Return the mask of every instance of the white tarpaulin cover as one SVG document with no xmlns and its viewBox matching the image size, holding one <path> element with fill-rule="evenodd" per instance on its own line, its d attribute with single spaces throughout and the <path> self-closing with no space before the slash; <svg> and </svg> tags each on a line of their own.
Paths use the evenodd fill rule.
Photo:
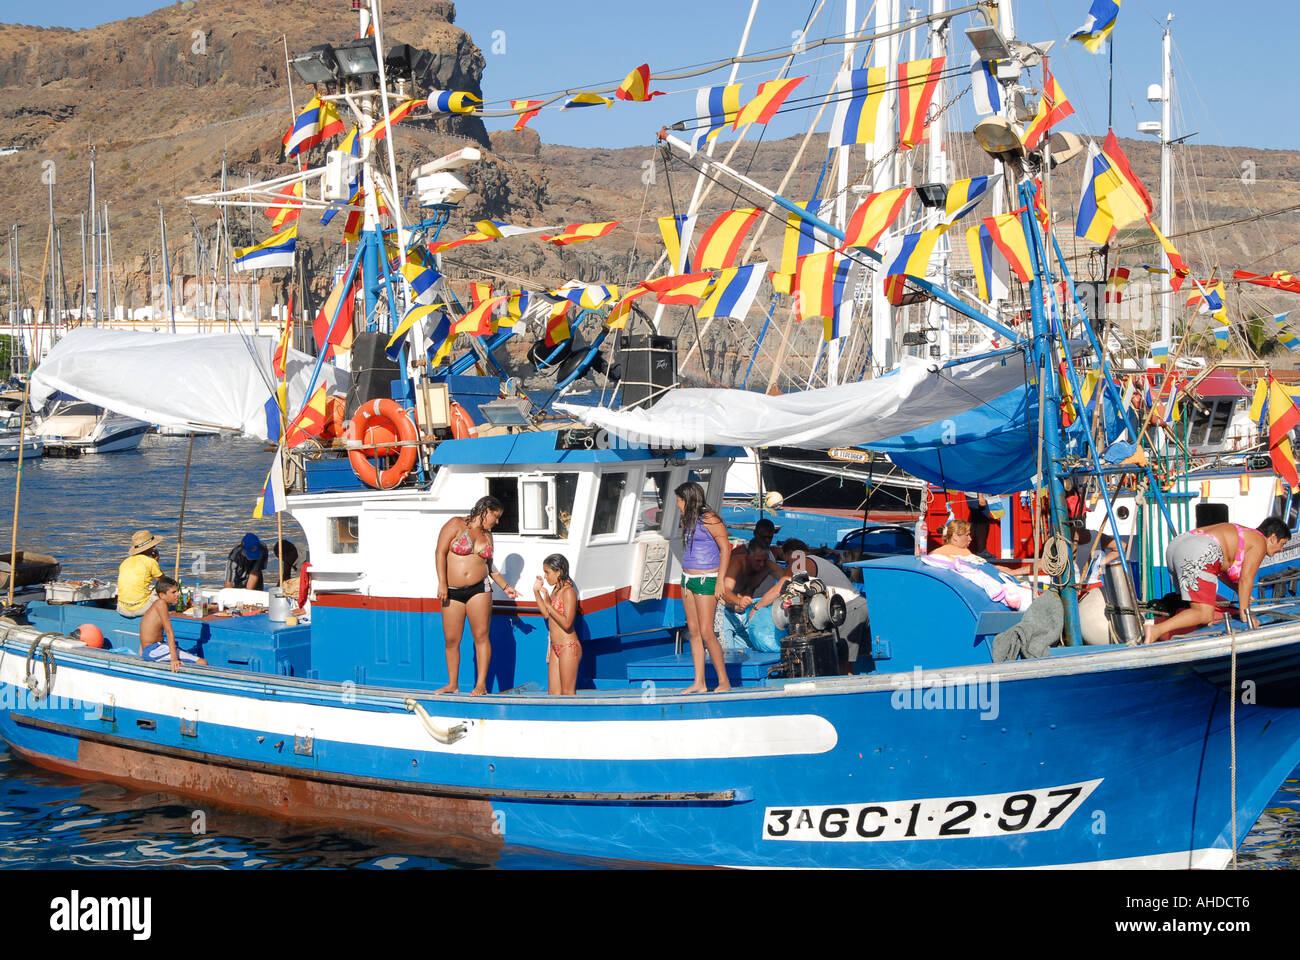
<svg viewBox="0 0 1300 960">
<path fill-rule="evenodd" d="M 997 401 L 1016 390 L 1023 397 L 1026 385 L 1026 368 L 1022 354 L 1015 353 L 960 364 L 940 371 L 935 364 L 907 357 L 896 374 L 867 381 L 773 396 L 741 390 L 702 388 L 673 389 L 649 409 L 616 410 L 559 403 L 557 408 L 632 442 L 661 446 L 732 445 L 753 447 L 790 446 L 814 449 L 866 445 L 917 432 Z"/>
<path fill-rule="evenodd" d="M 181 426 L 201 425 L 240 430 L 248 436 L 268 439 L 267 404 L 276 388 L 271 359 L 277 343 L 270 339 L 237 334 L 175 335 L 78 327 L 57 343 L 33 373 L 31 388 L 32 406 L 38 409 L 56 390 L 125 415 L 164 425 Z M 316 360 L 292 349 L 288 361 L 288 410 L 291 417 L 301 407 Z M 350 374 L 326 362 L 321 375 L 330 394 L 346 394 Z"/>
</svg>

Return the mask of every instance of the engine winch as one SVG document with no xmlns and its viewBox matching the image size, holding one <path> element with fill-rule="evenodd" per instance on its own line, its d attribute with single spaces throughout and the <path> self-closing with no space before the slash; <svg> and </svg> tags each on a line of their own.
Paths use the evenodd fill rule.
<svg viewBox="0 0 1300 960">
<path fill-rule="evenodd" d="M 770 672 L 771 677 L 796 678 L 840 675 L 840 660 L 847 657 L 847 649 L 837 630 L 847 619 L 847 607 L 843 598 L 830 590 L 824 582 L 801 571 L 787 581 L 773 607 L 772 618 L 777 629 L 788 629 L 789 633 L 780 643 L 781 664 Z"/>
</svg>

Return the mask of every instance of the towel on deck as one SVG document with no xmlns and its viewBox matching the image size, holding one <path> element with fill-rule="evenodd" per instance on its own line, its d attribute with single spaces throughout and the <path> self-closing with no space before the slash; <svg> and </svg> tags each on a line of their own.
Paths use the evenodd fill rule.
<svg viewBox="0 0 1300 960">
<path fill-rule="evenodd" d="M 1064 622 L 1064 610 L 1059 594 L 1051 589 L 1035 599 L 1019 622 L 1014 626 L 995 636 L 993 644 L 993 662 L 1007 662 L 1022 658 L 1033 659 L 1046 656 L 1049 648 L 1060 639 Z"/>
</svg>

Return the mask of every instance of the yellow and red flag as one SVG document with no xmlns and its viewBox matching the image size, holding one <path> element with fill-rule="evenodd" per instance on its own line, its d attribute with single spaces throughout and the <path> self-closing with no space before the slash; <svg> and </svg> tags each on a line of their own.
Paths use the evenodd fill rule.
<svg viewBox="0 0 1300 960">
<path fill-rule="evenodd" d="M 699 273 L 672 275 L 646 280 L 642 285 L 655 294 L 659 304 L 697 306 L 708 295 L 713 285 L 713 277 L 711 273 L 703 272 Z"/>
<path fill-rule="evenodd" d="M 471 282 L 470 289 L 470 295 L 472 306 L 477 307 L 493 296 L 493 286 L 490 282 L 484 281 Z"/>
<path fill-rule="evenodd" d="M 319 435 L 325 426 L 327 397 L 326 387 L 323 382 L 312 395 L 309 401 L 288 426 L 286 441 L 287 446 L 292 447 L 312 437 Z"/>
<path fill-rule="evenodd" d="M 793 90 L 805 77 L 767 81 L 759 84 L 756 94 L 737 114 L 732 126 L 735 131 L 751 123 L 767 124 L 776 113 Z"/>
<path fill-rule="evenodd" d="M 554 304 L 547 320 L 544 335 L 544 343 L 548 348 L 552 348 L 572 337 L 567 317 L 571 304 L 567 299 Z"/>
<path fill-rule="evenodd" d="M 664 91 L 649 91 L 650 77 L 650 70 L 647 62 L 629 72 L 616 93 L 616 97 L 620 100 L 636 102 L 646 102 L 659 95 L 664 95 Z"/>
<path fill-rule="evenodd" d="M 834 312 L 834 292 L 835 256 L 834 251 L 821 252 L 798 258 L 793 284 L 797 319 L 801 321 L 816 316 L 832 316 Z"/>
<path fill-rule="evenodd" d="M 520 114 L 513 127 L 513 131 L 520 131 L 524 129 L 530 120 L 536 117 L 545 101 L 525 99 L 523 100 L 511 100 L 511 111 Z"/>
<path fill-rule="evenodd" d="M 761 212 L 757 207 L 735 209 L 722 214 L 710 225 L 697 245 L 694 265 L 697 271 L 730 268 L 738 254 L 741 243 Z"/>
<path fill-rule="evenodd" d="M 880 238 L 894 223 L 903 209 L 913 188 L 903 187 L 871 194 L 856 208 L 845 230 L 845 241 L 840 249 L 851 247 L 875 248 Z"/>
<path fill-rule="evenodd" d="M 1018 211 L 982 219 L 994 243 L 1022 282 L 1029 282 L 1032 271 L 1027 241 Z"/>
<path fill-rule="evenodd" d="M 371 139 L 377 141 L 383 139 L 387 134 L 390 127 L 399 122 L 420 106 L 426 105 L 428 101 L 424 99 L 411 99 L 404 102 L 392 110 L 389 115 L 369 130 L 362 134 L 362 138 Z"/>
<path fill-rule="evenodd" d="M 1169 239 L 1165 237 L 1147 215 L 1146 222 L 1161 244 L 1166 253 L 1173 272 L 1170 278 L 1170 286 L 1175 292 L 1179 290 L 1185 279 L 1190 273 L 1189 269 L 1176 248 Z"/>
<path fill-rule="evenodd" d="M 467 313 L 453 324 L 451 333 L 455 335 L 466 333 L 479 337 L 490 335 L 495 332 L 496 326 L 492 316 L 493 312 L 498 305 L 507 301 L 508 297 L 503 295 L 486 299 L 476 305 Z"/>
<path fill-rule="evenodd" d="M 622 221 L 602 222 L 567 225 L 560 234 L 552 235 L 542 234 L 539 239 L 557 246 L 564 246 L 587 241 L 605 236 L 621 224 Z"/>
<path fill-rule="evenodd" d="M 291 291 L 286 316 L 286 320 L 282 336 L 272 358 L 274 374 L 277 379 L 282 380 L 286 377 L 287 357 L 292 340 L 292 335 L 294 320 L 294 299 Z"/>
<path fill-rule="evenodd" d="M 634 301 L 638 298 L 652 292 L 652 291 L 643 284 L 639 284 L 623 296 L 619 302 L 607 316 L 605 320 L 606 326 L 611 329 L 624 329 L 631 314 Z"/>
<path fill-rule="evenodd" d="M 900 149 L 907 150 L 924 140 L 924 130 L 929 107 L 945 64 L 944 56 L 900 63 L 898 68 L 899 74 L 898 100 L 900 131 Z"/>
<path fill-rule="evenodd" d="M 1032 150 L 1040 143 L 1054 125 L 1072 114 L 1074 109 L 1056 79 L 1049 71 L 1044 63 L 1045 82 L 1037 113 L 1025 132 L 1024 145 L 1027 150 Z"/>
<path fill-rule="evenodd" d="M 1300 421 L 1300 410 L 1286 391 L 1270 374 L 1268 378 L 1269 383 L 1268 404 L 1269 450 L 1275 473 L 1290 484 L 1293 489 L 1300 487 L 1300 479 L 1297 475 L 1296 461 L 1288 434 Z"/>
<path fill-rule="evenodd" d="M 278 191 L 278 195 L 287 198 L 285 203 L 269 206 L 266 210 L 266 215 L 272 219 L 272 231 L 277 234 L 284 225 L 297 219 L 300 214 L 300 203 L 295 203 L 293 197 L 300 201 L 304 195 L 303 181 L 298 181 Z"/>
</svg>

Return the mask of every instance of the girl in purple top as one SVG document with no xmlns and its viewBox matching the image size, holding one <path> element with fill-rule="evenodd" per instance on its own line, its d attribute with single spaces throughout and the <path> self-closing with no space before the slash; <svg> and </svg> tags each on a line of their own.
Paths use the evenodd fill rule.
<svg viewBox="0 0 1300 960">
<path fill-rule="evenodd" d="M 714 631 L 714 621 L 717 602 L 725 589 L 722 574 L 728 567 L 731 548 L 726 529 L 721 519 L 706 506 L 704 489 L 697 482 L 685 482 L 674 490 L 682 523 L 683 563 L 682 597 L 690 638 L 694 672 L 694 682 L 679 693 L 686 694 L 706 692 L 705 673 L 705 649 L 712 659 L 718 678 L 717 692 L 728 692 L 730 688 L 723 651 Z"/>
</svg>

